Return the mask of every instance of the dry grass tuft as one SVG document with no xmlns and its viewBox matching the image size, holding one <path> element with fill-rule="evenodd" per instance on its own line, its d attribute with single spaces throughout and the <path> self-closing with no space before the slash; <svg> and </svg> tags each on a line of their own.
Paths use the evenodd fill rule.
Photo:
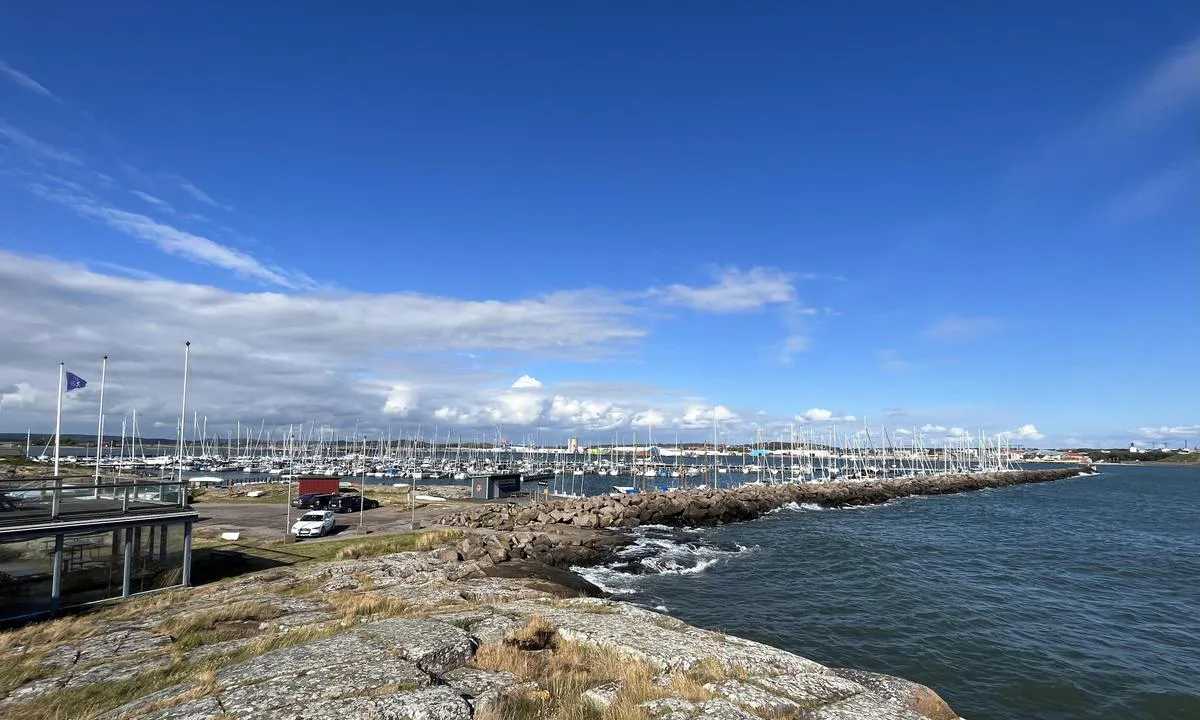
<svg viewBox="0 0 1200 720">
<path fill-rule="evenodd" d="M 326 593 L 323 597 L 335 614 L 339 615 L 345 622 L 363 618 L 379 619 L 407 614 L 412 608 L 408 602 L 401 598 L 357 592 Z"/>
<path fill-rule="evenodd" d="M 473 661 L 476 667 L 513 673 L 523 680 L 535 682 L 541 691 L 508 697 L 475 714 L 481 720 L 516 720 L 520 718 L 543 718 L 547 720 L 647 720 L 647 714 L 639 705 L 650 700 L 665 697 L 678 697 L 699 702 L 711 697 L 699 680 L 683 673 L 675 673 L 665 685 L 653 682 L 661 670 L 655 665 L 612 650 L 565 641 L 546 620 L 535 616 L 521 629 L 511 632 L 502 643 L 480 647 Z M 590 689 L 609 682 L 618 682 L 621 689 L 614 704 L 604 709 L 585 699 L 583 694 Z"/>
<path fill-rule="evenodd" d="M 260 623 L 280 616 L 284 613 L 274 605 L 258 602 L 236 602 L 230 604 L 171 618 L 157 625 L 156 629 L 169 635 L 174 639 L 178 649 L 185 651 L 199 646 L 232 639 L 248 637 L 258 633 Z"/>
<path fill-rule="evenodd" d="M 98 629 L 94 619 L 90 617 L 81 615 L 65 617 L 33 623 L 19 628 L 0 633 L 0 654 L 21 649 L 27 652 L 43 652 L 51 650 L 67 641 L 76 641 L 90 636 L 96 633 Z"/>
<path fill-rule="evenodd" d="M 16 688 L 27 682 L 41 678 L 46 675 L 46 669 L 41 665 L 42 653 L 24 654 L 6 657 L 0 657 L 0 696 L 4 696 Z"/>
<path fill-rule="evenodd" d="M 178 604 L 185 603 L 196 598 L 196 590 L 180 588 L 155 592 L 145 596 L 128 599 L 116 603 L 99 611 L 95 617 L 105 620 L 118 620 L 139 619 L 165 611 Z"/>
<path fill-rule="evenodd" d="M 505 644 L 514 645 L 519 649 L 528 651 L 545 649 L 551 642 L 557 632 L 557 628 L 542 617 L 535 615 L 530 618 L 525 626 L 508 632 L 505 638 Z"/>
<path fill-rule="evenodd" d="M 357 559 L 411 551 L 426 551 L 447 545 L 461 538 L 462 533 L 457 531 L 430 531 L 418 533 L 405 533 L 377 538 L 340 547 L 332 556 L 332 559 L 339 560 Z"/>
<path fill-rule="evenodd" d="M 749 679 L 749 674 L 743 667 L 735 665 L 727 668 L 714 658 L 708 656 L 692 667 L 687 673 L 689 677 L 703 684 L 729 679 L 745 680 Z"/>
</svg>

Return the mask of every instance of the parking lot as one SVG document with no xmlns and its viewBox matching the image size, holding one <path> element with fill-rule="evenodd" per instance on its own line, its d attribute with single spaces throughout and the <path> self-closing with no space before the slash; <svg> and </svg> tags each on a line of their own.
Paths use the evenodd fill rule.
<svg viewBox="0 0 1200 720">
<path fill-rule="evenodd" d="M 285 539 L 292 524 L 307 511 L 289 507 L 283 503 L 228 502 L 224 503 L 200 502 L 193 506 L 201 517 L 196 529 L 198 537 L 217 538 L 221 533 L 238 532 L 242 540 L 251 539 L 268 541 Z M 395 505 L 386 505 L 360 513 L 352 512 L 335 515 L 336 524 L 333 532 L 322 539 L 306 539 L 302 542 L 319 542 L 323 539 L 354 536 L 360 533 L 384 533 L 405 531 L 411 528 L 412 515 L 409 508 Z M 463 503 L 455 500 L 416 508 L 415 518 L 418 527 L 427 526 L 441 514 L 462 507 Z"/>
</svg>

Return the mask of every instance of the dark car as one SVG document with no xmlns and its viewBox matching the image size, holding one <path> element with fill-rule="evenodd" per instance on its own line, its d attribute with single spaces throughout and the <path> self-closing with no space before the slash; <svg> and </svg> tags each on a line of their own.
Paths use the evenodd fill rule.
<svg viewBox="0 0 1200 720">
<path fill-rule="evenodd" d="M 333 493 L 307 493 L 295 499 L 292 503 L 293 507 L 304 509 L 325 509 L 329 504 L 330 499 L 334 497 Z"/>
<path fill-rule="evenodd" d="M 379 502 L 369 498 L 363 498 L 358 495 L 344 495 L 333 497 L 329 504 L 328 509 L 338 513 L 355 512 L 373 509 L 379 507 Z"/>
</svg>

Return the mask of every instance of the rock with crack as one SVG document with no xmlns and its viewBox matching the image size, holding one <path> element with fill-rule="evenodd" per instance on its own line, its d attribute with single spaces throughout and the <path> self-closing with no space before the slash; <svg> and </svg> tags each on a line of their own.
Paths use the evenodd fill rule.
<svg viewBox="0 0 1200 720">
<path fill-rule="evenodd" d="M 896 699 L 912 710 L 931 720 L 957 720 L 958 716 L 936 692 L 923 685 L 897 677 L 850 669 L 836 669 L 835 673 L 839 676 L 856 683 L 875 693 Z"/>
<path fill-rule="evenodd" d="M 757 676 L 752 679 L 755 683 L 772 694 L 787 698 L 801 707 L 811 707 L 830 704 L 867 691 L 865 687 L 851 681 L 831 674 L 815 673 L 800 673 L 793 675 Z"/>
<path fill-rule="evenodd" d="M 804 719 L 809 720 L 929 720 L 911 709 L 896 699 L 873 693 L 864 692 L 840 701 L 813 709 Z"/>
<path fill-rule="evenodd" d="M 725 700 L 717 699 L 696 703 L 675 698 L 665 698 L 644 703 L 639 706 L 646 711 L 651 720 L 760 720 L 759 716 L 748 713 Z"/>
<path fill-rule="evenodd" d="M 623 688 L 622 682 L 616 681 L 603 684 L 589 689 L 584 692 L 582 696 L 585 701 L 591 704 L 598 709 L 602 710 L 606 709 L 614 704 Z"/>
<path fill-rule="evenodd" d="M 526 621 L 493 612 L 489 609 L 470 611 L 448 615 L 437 615 L 434 619 L 449 622 L 463 629 L 476 641 L 479 646 L 495 644 L 503 641 L 508 633 L 524 625 Z"/>
<path fill-rule="evenodd" d="M 463 667 L 451 671 L 442 677 L 442 681 L 469 702 L 473 714 L 479 714 L 489 707 L 498 708 L 497 703 L 505 696 L 512 692 L 520 683 L 517 677 L 511 673 L 506 672 L 482 670 L 469 667 Z"/>
<path fill-rule="evenodd" d="M 473 650 L 470 638 L 464 631 L 450 624 L 429 620 L 391 619 L 368 624 L 359 629 L 358 633 L 382 643 L 394 652 L 428 673 L 440 675 L 467 664 L 470 660 Z"/>
<path fill-rule="evenodd" d="M 82 665 L 98 661 L 107 661 L 117 657 L 143 653 L 164 648 L 171 644 L 171 637 L 141 629 L 132 630 L 116 630 L 62 645 L 49 652 L 41 662 L 45 665 L 59 667 Z"/>
<path fill-rule="evenodd" d="M 753 675 L 772 675 L 833 672 L 818 663 L 760 643 L 686 626 L 680 627 L 673 618 L 626 604 L 589 599 L 576 599 L 557 605 L 547 602 L 520 601 L 499 606 L 501 611 L 528 615 L 540 615 L 557 627 L 561 636 L 570 641 L 611 648 L 616 651 L 654 663 L 664 670 L 689 670 L 710 657 L 728 670 L 737 668 Z"/>
<path fill-rule="evenodd" d="M 263 716 L 261 720 L 329 720 L 331 713 L 343 718 L 389 720 L 470 720 L 472 713 L 470 706 L 464 699 L 447 686 L 437 686 L 408 693 L 346 699 L 338 703 L 334 709 L 328 702 L 311 703 L 290 711 L 271 716 Z"/>
<path fill-rule="evenodd" d="M 738 680 L 728 679 L 722 681 L 706 684 L 704 688 L 715 695 L 723 698 L 737 706 L 752 712 L 765 713 L 773 717 L 792 717 L 803 708 L 791 700 L 771 693 L 755 685 Z"/>
</svg>

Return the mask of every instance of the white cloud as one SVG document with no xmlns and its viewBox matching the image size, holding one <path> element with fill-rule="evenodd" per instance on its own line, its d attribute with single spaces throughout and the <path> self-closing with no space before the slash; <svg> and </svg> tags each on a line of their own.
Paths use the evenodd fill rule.
<svg viewBox="0 0 1200 720">
<path fill-rule="evenodd" d="M 302 274 L 267 265 L 239 250 L 222 245 L 210 239 L 157 221 L 147 216 L 105 205 L 78 191 L 51 188 L 44 185 L 35 185 L 30 188 L 39 197 L 65 206 L 84 216 L 102 223 L 125 234 L 151 243 L 164 252 L 196 262 L 228 270 L 239 276 L 290 289 L 310 288 L 314 282 Z"/>
<path fill-rule="evenodd" d="M 702 287 L 674 284 L 652 294 L 668 303 L 703 311 L 721 314 L 741 313 L 759 310 L 770 305 L 791 302 L 796 298 L 792 275 L 772 268 L 754 267 L 748 270 L 729 268 L 718 271 L 714 284 Z"/>
<path fill-rule="evenodd" d="M 1191 161 L 1175 163 L 1145 178 L 1120 193 L 1109 202 L 1108 211 L 1111 218 L 1116 221 L 1123 222 L 1154 216 L 1168 207 L 1179 198 L 1189 198 L 1193 193 L 1187 192 L 1189 185 L 1193 184 L 1199 164 L 1194 157 Z"/>
<path fill-rule="evenodd" d="M 33 137 L 0 119 L 0 136 L 6 139 L 12 144 L 34 158 L 54 161 L 70 165 L 79 166 L 83 164 L 82 160 L 74 153 L 56 148 Z"/>
<path fill-rule="evenodd" d="M 920 430 L 925 433 L 941 434 L 946 432 L 947 428 L 945 426 L 929 424 L 926 424 L 920 427 Z"/>
<path fill-rule="evenodd" d="M 1010 441 L 1039 441 L 1045 438 L 1045 435 L 1038 430 L 1034 424 L 1025 424 L 1013 431 L 1006 431 L 999 433 L 1000 437 L 1008 439 Z"/>
<path fill-rule="evenodd" d="M 488 351 L 491 357 L 520 356 L 550 359 L 615 352 L 644 336 L 644 330 L 631 324 L 632 310 L 602 292 L 566 292 L 510 301 L 471 301 L 409 293 L 306 293 L 238 292 L 208 286 L 106 274 L 72 263 L 0 252 L 0 307 L 22 307 L 22 312 L 0 313 L 0 337 L 24 338 L 0 352 L 0 377 L 21 385 L 5 390 L 4 425 L 44 427 L 53 420 L 54 370 L 61 359 L 93 384 L 70 397 L 79 408 L 96 402 L 88 393 L 98 382 L 100 355 L 110 354 L 107 411 L 118 415 L 136 408 L 149 428 L 155 419 L 171 427 L 178 408 L 183 340 L 192 341 L 192 372 L 189 405 L 219 424 L 237 420 L 291 423 L 318 419 L 348 427 L 358 418 L 383 423 L 527 424 L 595 429 L 627 424 L 641 393 L 621 394 L 603 386 L 591 392 L 581 385 L 570 394 L 533 387 L 494 389 L 498 371 L 474 369 L 479 361 L 457 358 L 457 352 Z M 67 425 L 77 431 L 94 422 L 73 411 Z"/>
<path fill-rule="evenodd" d="M 927 328 L 923 333 L 924 337 L 947 342 L 962 342 L 976 339 L 1000 330 L 1003 326 L 1003 322 L 997 318 L 981 317 L 967 317 L 951 315 L 942 318 Z"/>
<path fill-rule="evenodd" d="M 1195 103 L 1198 96 L 1196 90 L 1200 85 L 1200 37 L 1196 37 L 1189 42 L 1175 49 L 1147 74 L 1110 112 L 1109 121 L 1121 128 L 1132 129 L 1151 124 L 1185 106 Z"/>
<path fill-rule="evenodd" d="M 849 423 L 856 422 L 856 417 L 852 415 L 839 416 L 827 409 L 818 407 L 809 409 L 795 416 L 794 421 L 802 423 Z"/>
<path fill-rule="evenodd" d="M 1200 437 L 1200 425 L 1192 425 L 1188 426 L 1174 426 L 1142 427 L 1135 431 L 1136 434 L 1148 440 L 1159 441 L 1180 440 Z"/>
<path fill-rule="evenodd" d="M 210 195 L 182 177 L 178 176 L 170 176 L 178 185 L 181 190 L 193 199 L 197 201 L 212 207 L 228 209 L 227 207 L 219 203 Z"/>
<path fill-rule="evenodd" d="M 26 74 L 21 72 L 10 66 L 2 60 L 0 60 L 0 75 L 4 75 L 17 85 L 44 97 L 61 103 L 60 99 L 45 87 Z"/>
<path fill-rule="evenodd" d="M 672 426 L 687 429 L 712 428 L 715 417 L 717 423 L 725 423 L 738 420 L 739 416 L 724 405 L 708 406 L 693 405 L 684 409 L 681 415 L 673 419 Z"/>
<path fill-rule="evenodd" d="M 395 384 L 388 393 L 382 411 L 388 415 L 395 415 L 402 418 L 407 416 L 418 408 L 418 398 L 413 388 L 406 384 Z"/>
<path fill-rule="evenodd" d="M 6 405 L 10 407 L 31 405 L 37 401 L 37 392 L 30 383 L 21 382 L 11 386 L 10 389 L 4 392 L 0 392 L 0 409 L 3 409 Z"/>
<path fill-rule="evenodd" d="M 171 205 L 165 201 L 157 197 L 139 190 L 130 190 L 130 193 L 148 203 L 163 210 L 172 211 L 173 209 Z"/>
<path fill-rule="evenodd" d="M 543 383 L 535 378 L 526 374 L 517 379 L 511 386 L 514 389 L 538 389 L 543 387 Z"/>
<path fill-rule="evenodd" d="M 811 340 L 807 335 L 791 334 L 785 338 L 782 349 L 784 362 L 788 362 L 797 354 L 809 350 L 812 344 Z"/>
<path fill-rule="evenodd" d="M 827 409 L 821 408 L 812 408 L 798 415 L 797 419 L 806 422 L 826 422 L 833 418 L 833 413 Z"/>
<path fill-rule="evenodd" d="M 638 428 L 641 427 L 663 427 L 666 423 L 666 416 L 661 412 L 652 409 L 639 412 L 634 415 L 631 422 L 632 427 Z"/>
</svg>

